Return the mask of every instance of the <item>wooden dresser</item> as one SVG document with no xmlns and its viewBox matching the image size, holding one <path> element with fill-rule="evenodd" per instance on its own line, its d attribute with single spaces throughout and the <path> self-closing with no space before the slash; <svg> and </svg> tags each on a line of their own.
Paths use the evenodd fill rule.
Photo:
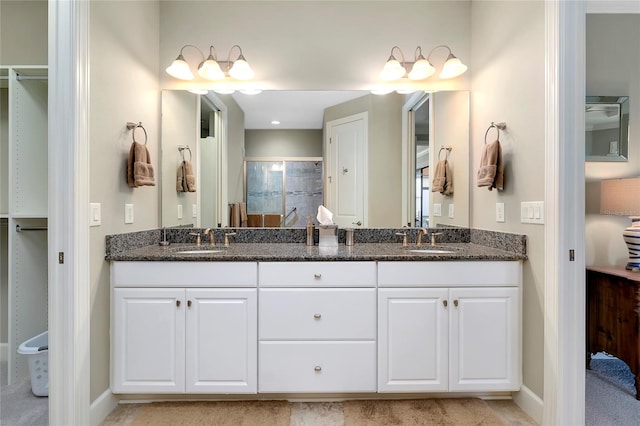
<svg viewBox="0 0 640 426">
<path fill-rule="evenodd" d="M 640 273 L 626 270 L 622 267 L 607 267 L 587 266 L 586 281 L 587 286 L 586 297 L 586 314 L 587 328 L 586 332 L 587 354 L 587 368 L 590 367 L 591 354 L 603 351 L 615 356 L 624 361 L 635 375 L 636 399 L 640 399 Z"/>
</svg>

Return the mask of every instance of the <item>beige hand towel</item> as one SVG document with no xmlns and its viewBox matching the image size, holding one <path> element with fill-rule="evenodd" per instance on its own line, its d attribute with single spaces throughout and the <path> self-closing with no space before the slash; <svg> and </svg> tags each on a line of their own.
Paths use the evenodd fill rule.
<svg viewBox="0 0 640 426">
<path fill-rule="evenodd" d="M 135 142 L 133 142 L 130 149 L 127 165 L 127 182 L 130 187 L 149 186 L 155 186 L 154 177 L 154 170 L 152 165 L 151 165 L 149 152 L 145 145 Z"/>
<path fill-rule="evenodd" d="M 247 227 L 248 225 L 248 218 L 246 210 L 246 206 L 244 202 L 239 202 L 240 216 L 240 226 L 243 227 Z"/>
<path fill-rule="evenodd" d="M 184 169 L 184 161 L 179 164 L 179 165 L 177 169 L 176 190 L 178 192 L 184 192 L 186 191 L 184 175 L 185 170 Z"/>
<path fill-rule="evenodd" d="M 195 177 L 193 173 L 193 169 L 191 161 L 183 161 L 184 165 L 184 178 L 186 187 L 186 191 L 191 192 L 195 192 L 196 190 Z"/>
<path fill-rule="evenodd" d="M 439 160 L 436 166 L 431 185 L 431 192 L 439 192 L 444 195 L 449 195 L 453 194 L 452 174 L 449 168 L 448 162 L 445 158 L 445 160 Z"/>
<path fill-rule="evenodd" d="M 482 153 L 480 167 L 477 174 L 477 186 L 480 187 L 487 186 L 490 191 L 494 188 L 500 191 L 504 189 L 504 173 L 501 148 L 500 142 L 497 140 L 485 146 Z"/>
</svg>

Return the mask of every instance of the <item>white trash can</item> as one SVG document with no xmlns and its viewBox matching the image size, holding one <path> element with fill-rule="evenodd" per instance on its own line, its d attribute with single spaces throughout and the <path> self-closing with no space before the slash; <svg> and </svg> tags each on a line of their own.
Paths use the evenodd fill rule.
<svg viewBox="0 0 640 426">
<path fill-rule="evenodd" d="M 30 375 L 31 385 L 33 394 L 37 396 L 48 396 L 49 389 L 48 388 L 48 330 L 36 336 L 35 336 L 21 344 L 18 349 L 18 353 L 26 356 L 27 358 Z"/>
</svg>

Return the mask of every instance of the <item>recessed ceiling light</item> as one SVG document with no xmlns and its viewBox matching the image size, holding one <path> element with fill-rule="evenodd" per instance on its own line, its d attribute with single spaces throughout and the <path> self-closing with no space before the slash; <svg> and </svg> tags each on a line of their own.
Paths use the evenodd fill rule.
<svg viewBox="0 0 640 426">
<path fill-rule="evenodd" d="M 271 120 L 271 124 L 275 125 L 279 125 L 280 123 L 281 122 L 277 120 L 273 120 L 272 122 Z"/>
</svg>

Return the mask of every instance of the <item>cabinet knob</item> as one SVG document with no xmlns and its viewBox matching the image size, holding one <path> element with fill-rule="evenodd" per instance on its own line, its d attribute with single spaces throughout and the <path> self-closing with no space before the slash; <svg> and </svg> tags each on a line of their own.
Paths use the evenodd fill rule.
<svg viewBox="0 0 640 426">
<path fill-rule="evenodd" d="M 454 306 L 457 307 L 458 307 L 458 300 L 456 300 L 458 299 L 454 300 Z"/>
<path fill-rule="evenodd" d="M 314 273 L 314 278 L 319 279 L 320 279 L 322 275 L 318 273 L 316 273 L 315 275 Z"/>
<path fill-rule="evenodd" d="M 181 306 L 181 302 L 180 300 L 176 300 L 176 306 L 179 307 Z"/>
<path fill-rule="evenodd" d="M 445 308 L 448 306 L 448 302 L 447 300 L 443 300 L 443 304 Z"/>
<path fill-rule="evenodd" d="M 321 372 L 322 368 L 321 366 L 315 366 L 314 371 L 317 372 Z"/>
<path fill-rule="evenodd" d="M 314 313 L 314 318 L 317 319 L 321 319 L 321 314 L 317 313 L 315 315 Z"/>
<path fill-rule="evenodd" d="M 192 301 L 190 300 L 187 301 L 187 306 L 190 307 L 192 306 Z"/>
</svg>

